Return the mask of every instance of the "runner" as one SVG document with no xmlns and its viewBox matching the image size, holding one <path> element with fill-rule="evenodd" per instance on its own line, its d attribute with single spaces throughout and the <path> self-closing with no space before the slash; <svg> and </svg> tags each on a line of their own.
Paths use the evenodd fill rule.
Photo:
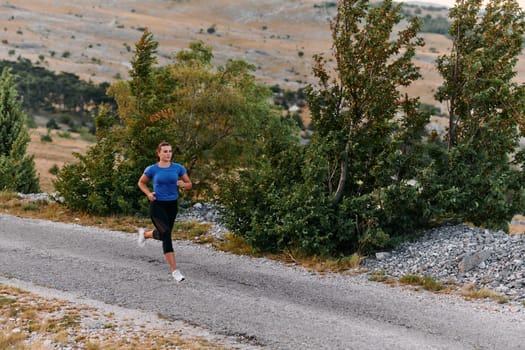
<svg viewBox="0 0 525 350">
<path fill-rule="evenodd" d="M 164 256 L 171 269 L 173 278 L 179 282 L 185 279 L 181 272 L 177 269 L 175 256 L 173 248 L 171 235 L 173 227 L 178 211 L 178 187 L 187 190 L 192 189 L 192 183 L 184 167 L 180 164 L 171 161 L 172 155 L 172 148 L 170 144 L 166 142 L 161 142 L 158 146 L 156 152 L 158 158 L 158 162 L 149 166 L 145 169 L 138 182 L 138 186 L 143 193 L 147 196 L 150 202 L 149 207 L 150 217 L 155 228 L 146 232 L 143 228 L 139 229 L 138 244 L 143 248 L 146 239 L 155 239 L 163 241 L 163 248 Z M 153 191 L 151 191 L 148 185 L 148 181 L 152 181 L 153 187 Z"/>
</svg>

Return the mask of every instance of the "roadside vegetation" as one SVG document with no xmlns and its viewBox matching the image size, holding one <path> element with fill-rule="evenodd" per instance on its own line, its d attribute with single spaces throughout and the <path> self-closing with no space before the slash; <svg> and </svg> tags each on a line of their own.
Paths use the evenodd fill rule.
<svg viewBox="0 0 525 350">
<path fill-rule="evenodd" d="M 136 182 L 145 167 L 153 162 L 156 145 L 162 140 L 173 143 L 177 161 L 185 165 L 194 183 L 194 191 L 181 194 L 186 199 L 219 202 L 230 234 L 223 244 L 231 251 L 270 256 L 322 270 L 336 270 L 341 266 L 357 266 L 360 258 L 379 250 L 389 249 L 431 226 L 460 221 L 487 228 L 507 230 L 513 215 L 525 212 L 524 177 L 525 153 L 518 147 L 525 123 L 525 86 L 513 81 L 518 56 L 522 50 L 525 27 L 524 15 L 515 0 L 489 2 L 482 13 L 480 0 L 467 0 L 450 10 L 452 46 L 451 52 L 440 56 L 436 63 L 444 82 L 436 92 L 435 100 L 448 105 L 449 129 L 442 135 L 426 131 L 432 110 L 415 98 L 399 92 L 421 77 L 413 61 L 416 49 L 425 45 L 420 37 L 421 21 L 414 15 L 399 32 L 403 18 L 401 5 L 388 1 L 372 6 L 365 0 L 340 1 L 332 25 L 333 52 L 315 55 L 312 73 L 319 82 L 298 92 L 293 98 L 310 111 L 312 136 L 304 143 L 300 136 L 302 131 L 296 117 L 282 112 L 288 98 L 278 104 L 271 103 L 272 92 L 282 92 L 258 83 L 252 73 L 256 67 L 242 60 L 228 60 L 224 66 L 212 66 L 213 50 L 200 41 L 173 55 L 172 64 L 157 66 L 157 40 L 147 28 L 135 46 L 129 81 L 120 80 L 107 87 L 107 99 L 99 98 L 94 121 L 96 140 L 85 154 L 75 154 L 76 161 L 54 170 L 56 191 L 65 200 L 62 207 L 49 209 L 50 216 L 98 225 L 116 225 L 118 230 L 134 232 L 146 215 L 147 200 L 137 189 Z M 2 150 L 0 166 L 3 191 L 36 192 L 34 166 L 31 157 L 25 157 L 27 133 L 21 104 L 13 92 L 15 83 L 10 70 L 5 68 L 0 88 L 8 98 L 2 99 Z M 16 210 L 36 214 L 55 204 L 26 203 Z M 188 233 L 188 227 L 182 231 L 183 236 L 209 243 L 212 239 Z M 74 104 L 61 107 L 79 109 Z"/>
<path fill-rule="evenodd" d="M 56 170 L 55 188 L 68 209 L 100 216 L 145 216 L 147 200 L 137 189 L 136 182 L 145 167 L 155 160 L 154 151 L 160 140 L 172 143 L 177 161 L 185 165 L 194 183 L 194 191 L 181 194 L 185 199 L 214 201 L 222 205 L 225 222 L 232 235 L 247 243 L 255 253 L 315 257 L 338 260 L 391 248 L 403 241 L 416 237 L 425 228 L 450 222 L 468 222 L 477 226 L 506 231 L 513 216 L 524 212 L 525 155 L 519 144 L 525 122 L 525 86 L 514 82 L 516 61 L 522 49 L 525 30 L 524 14 L 514 0 L 488 2 L 483 12 L 481 0 L 467 0 L 450 10 L 452 47 L 450 52 L 439 57 L 435 65 L 444 80 L 435 95 L 436 100 L 447 105 L 449 126 L 445 134 L 429 133 L 426 128 L 432 111 L 417 98 L 399 92 L 421 77 L 413 61 L 416 50 L 425 44 L 420 36 L 421 22 L 416 15 L 403 23 L 402 5 L 388 1 L 372 6 L 365 0 L 347 0 L 338 2 L 337 13 L 332 22 L 333 52 L 314 56 L 313 76 L 319 81 L 300 91 L 311 117 L 311 136 L 305 143 L 296 119 L 271 103 L 272 89 L 257 82 L 253 74 L 254 66 L 242 60 L 230 60 L 218 67 L 212 66 L 213 50 L 202 42 L 195 42 L 172 56 L 172 62 L 164 66 L 157 66 L 157 40 L 147 28 L 136 45 L 131 61 L 130 80 L 119 80 L 108 87 L 107 95 L 116 104 L 100 103 L 95 119 L 96 141 L 84 154 L 75 154 L 77 160 Z M 6 143 L 4 157 L 12 157 L 13 145 L 24 144 L 26 138 L 17 143 Z M 2 189 L 28 192 L 7 180 Z M 6 130 L 20 121 L 7 117 L 3 123 Z M 8 102 L 6 108 L 21 109 L 16 103 Z M 12 82 L 5 81 L 3 89 L 12 89 Z"/>
<path fill-rule="evenodd" d="M 384 283 L 394 287 L 396 286 L 413 288 L 415 290 L 422 290 L 434 293 L 443 294 L 452 294 L 461 296 L 466 300 L 478 300 L 489 299 L 500 304 L 504 304 L 509 302 L 509 298 L 494 291 L 486 288 L 481 288 L 472 284 L 460 285 L 452 281 L 439 281 L 430 276 L 413 274 L 404 275 L 398 278 L 394 278 L 390 276 L 383 271 L 377 271 L 369 274 L 369 279 L 371 281 Z"/>
<path fill-rule="evenodd" d="M 483 11 L 481 0 L 464 0 L 449 11 L 450 22 L 419 14 L 403 17 L 402 5 L 387 0 L 372 7 L 367 0 L 340 0 L 332 24 L 333 52 L 315 55 L 312 73 L 317 81 L 293 97 L 310 112 L 309 139 L 300 138 L 306 128 L 298 115 L 282 112 L 287 103 L 271 103 L 272 89 L 257 82 L 253 74 L 255 67 L 244 60 L 230 60 L 218 67 L 212 65 L 213 50 L 202 42 L 191 43 L 188 48 L 173 55 L 171 64 L 157 66 L 157 40 L 146 27 L 136 45 L 131 63 L 130 80 L 95 87 L 82 84 L 73 74 L 49 75 L 24 60 L 3 65 L 0 88 L 0 211 L 7 214 L 101 227 L 132 233 L 139 227 L 148 226 L 146 198 L 137 190 L 136 182 L 145 167 L 154 161 L 156 145 L 162 140 L 172 143 L 177 161 L 185 165 L 196 189 L 181 196 L 190 201 L 204 200 L 219 203 L 229 232 L 222 241 L 209 236 L 207 223 L 177 223 L 173 238 L 193 241 L 238 254 L 268 257 L 322 272 L 358 272 L 362 257 L 415 237 L 426 228 L 451 222 L 468 222 L 480 227 L 507 231 L 513 215 L 525 213 L 525 153 L 518 143 L 525 134 L 525 85 L 515 82 L 517 59 L 523 48 L 525 16 L 515 0 L 489 0 Z M 91 118 L 95 140 L 85 154 L 75 153 L 76 161 L 55 169 L 54 187 L 65 203 L 20 200 L 16 192 L 29 193 L 40 191 L 32 157 L 25 155 L 28 141 L 27 118 L 21 100 L 27 107 L 47 111 L 60 122 L 77 126 L 63 115 L 78 113 L 84 118 Z M 416 97 L 399 92 L 421 77 L 413 61 L 416 50 L 425 44 L 419 34 L 425 26 L 451 36 L 452 49 L 438 58 L 436 68 L 443 80 L 434 98 L 447 106 L 448 128 L 443 135 L 426 130 L 432 110 Z M 35 315 L 10 294 L 21 292 L 1 289 L 0 312 L 21 321 L 0 336 L 0 347 L 25 348 L 21 342 L 33 328 Z M 408 275 L 396 280 L 378 273 L 370 279 L 437 292 L 459 293 L 468 298 L 490 298 L 502 303 L 507 300 L 493 292 L 469 286 L 463 288 L 425 276 Z M 43 332 L 54 331 L 54 341 L 65 342 L 67 330 L 78 326 L 77 312 L 50 322 Z M 25 72 L 36 72 L 39 79 L 33 82 Z M 72 95 L 57 94 L 65 85 Z M 95 350 L 105 344 L 85 344 Z M 13 89 L 21 86 L 20 97 Z M 49 79 L 58 84 L 44 84 Z"/>
</svg>

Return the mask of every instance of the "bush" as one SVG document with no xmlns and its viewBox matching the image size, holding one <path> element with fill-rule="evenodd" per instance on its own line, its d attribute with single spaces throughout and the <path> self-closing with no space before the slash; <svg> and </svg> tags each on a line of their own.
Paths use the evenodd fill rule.
<svg viewBox="0 0 525 350">
<path fill-rule="evenodd" d="M 347 255 L 356 252 L 367 254 L 375 250 L 391 247 L 407 237 L 409 233 L 415 234 L 416 228 L 425 223 L 424 206 L 417 195 L 418 189 L 412 186 L 404 185 L 384 189 L 379 193 L 373 193 L 347 198 L 337 208 L 331 205 L 331 198 L 326 194 L 324 180 L 326 172 L 323 159 L 317 154 L 308 156 L 306 148 L 296 146 L 276 153 L 272 159 L 259 165 L 256 169 L 242 171 L 237 177 L 228 179 L 221 186 L 221 201 L 224 206 L 223 215 L 225 222 L 232 232 L 244 238 L 258 251 L 279 252 L 290 250 L 310 255 L 333 256 Z"/>
<path fill-rule="evenodd" d="M 224 206 L 223 215 L 228 226 L 232 231 L 244 238 L 258 251 L 277 252 L 287 250 L 299 251 L 308 254 L 328 255 L 334 250 L 332 237 L 332 229 L 338 225 L 332 222 L 334 215 L 326 204 L 326 199 L 323 194 L 303 184 L 303 170 L 305 165 L 301 159 L 304 151 L 297 146 L 284 151 L 277 153 L 275 163 L 261 164 L 251 171 L 241 171 L 238 178 L 231 178 L 221 185 L 221 201 Z"/>
<path fill-rule="evenodd" d="M 50 174 L 55 175 L 57 175 L 59 173 L 60 169 L 57 164 L 55 164 L 48 170 Z"/>
<path fill-rule="evenodd" d="M 440 34 L 447 35 L 451 24 L 446 18 L 439 16 L 434 18 L 428 15 L 423 18 L 423 24 L 420 31 L 424 32 Z"/>
<path fill-rule="evenodd" d="M 40 136 L 40 141 L 44 143 L 45 142 L 52 142 L 53 140 L 50 134 L 48 133 Z"/>
<path fill-rule="evenodd" d="M 442 220 L 456 220 L 470 222 L 479 227 L 486 227 L 491 229 L 508 231 L 508 224 L 513 216 L 523 208 L 525 198 L 521 184 L 523 175 L 519 170 L 515 169 L 504 159 L 490 158 L 487 151 L 476 150 L 467 146 L 456 146 L 444 157 L 435 157 L 434 163 L 426 171 L 422 172 L 420 177 L 423 201 L 433 208 L 433 216 Z"/>
<path fill-rule="evenodd" d="M 54 129 L 56 130 L 60 129 L 57 122 L 54 118 L 50 118 L 46 124 L 46 128 L 50 129 Z"/>
<path fill-rule="evenodd" d="M 117 149 L 111 139 L 97 143 L 94 147 L 90 148 L 85 156 L 78 154 L 74 155 L 79 159 L 78 163 L 65 165 L 60 171 L 54 184 L 57 191 L 64 199 L 68 206 L 74 209 L 104 215 L 111 213 L 121 213 L 128 214 L 140 212 L 141 197 L 136 185 L 143 169 L 136 168 L 128 161 L 121 161 Z"/>
</svg>

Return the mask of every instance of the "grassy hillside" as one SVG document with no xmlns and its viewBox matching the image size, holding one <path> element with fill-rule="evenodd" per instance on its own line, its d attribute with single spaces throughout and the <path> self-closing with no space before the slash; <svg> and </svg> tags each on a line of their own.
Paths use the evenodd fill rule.
<svg viewBox="0 0 525 350">
<path fill-rule="evenodd" d="M 214 47 L 215 64 L 223 64 L 228 58 L 242 58 L 254 64 L 258 69 L 256 74 L 262 82 L 296 90 L 311 81 L 312 54 L 330 51 L 331 41 L 328 21 L 336 13 L 335 1 L 307 0 L 213 0 L 122 0 L 109 2 L 104 0 L 78 0 L 73 2 L 61 0 L 11 0 L 0 4 L 0 18 L 4 28 L 0 33 L 0 58 L 15 60 L 20 55 L 53 70 L 71 72 L 81 77 L 98 83 L 128 77 L 129 63 L 135 43 L 140 37 L 142 30 L 147 27 L 152 31 L 159 42 L 159 64 L 167 63 L 174 52 L 187 47 L 189 42 L 200 39 Z M 424 103 L 437 104 L 432 96 L 440 80 L 433 63 L 437 56 L 448 52 L 451 42 L 442 35 L 422 34 L 428 44 L 418 52 L 416 59 L 424 78 L 409 88 L 409 93 L 420 96 Z M 518 68 L 520 81 L 525 79 L 525 59 L 521 59 Z M 432 16 L 447 17 L 447 10 L 432 11 Z"/>
<path fill-rule="evenodd" d="M 77 133 L 65 133 L 60 131 L 54 130 L 50 134 L 52 141 L 48 142 L 42 141 L 42 136 L 47 134 L 47 129 L 41 126 L 35 129 L 30 129 L 30 134 L 31 140 L 28 146 L 28 153 L 34 155 L 36 169 L 39 177 L 42 192 L 54 192 L 53 180 L 56 178 L 50 171 L 51 168 L 56 167 L 60 168 L 67 163 L 73 163 L 77 161 L 73 154 L 76 153 L 84 154 L 91 143 L 82 139 Z"/>
</svg>

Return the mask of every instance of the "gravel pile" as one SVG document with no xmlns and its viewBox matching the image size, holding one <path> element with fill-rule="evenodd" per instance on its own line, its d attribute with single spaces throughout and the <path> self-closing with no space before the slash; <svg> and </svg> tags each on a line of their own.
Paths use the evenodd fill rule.
<svg viewBox="0 0 525 350">
<path fill-rule="evenodd" d="M 193 204 L 192 207 L 185 203 L 181 203 L 181 208 L 177 217 L 177 221 L 195 221 L 203 223 L 207 223 L 211 224 L 210 234 L 216 238 L 221 240 L 224 238 L 224 234 L 229 231 L 221 224 L 221 217 L 215 205 L 210 203 L 199 203 L 201 202 Z"/>
<path fill-rule="evenodd" d="M 487 288 L 507 297 L 514 301 L 525 302 L 525 235 L 509 235 L 502 231 L 495 232 L 465 225 L 441 226 L 428 231 L 418 241 L 403 244 L 391 252 L 384 252 L 376 253 L 375 257 L 366 259 L 362 265 L 372 272 L 380 271 L 397 278 L 409 274 L 429 276 L 441 281 L 452 281 L 462 285 L 467 284 L 472 284 L 480 288 Z"/>
</svg>

